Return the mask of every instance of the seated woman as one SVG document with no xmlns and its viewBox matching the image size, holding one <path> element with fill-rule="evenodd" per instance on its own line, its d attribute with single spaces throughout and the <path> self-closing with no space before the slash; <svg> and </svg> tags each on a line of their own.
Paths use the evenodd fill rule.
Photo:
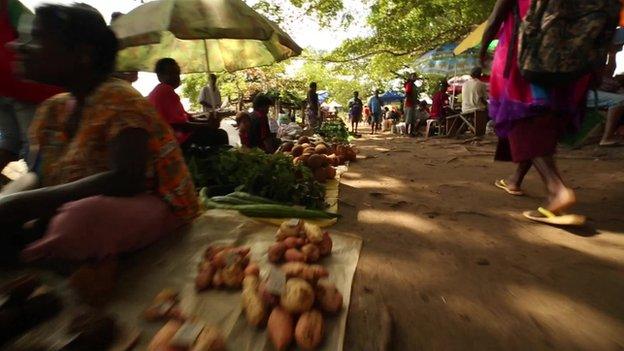
<svg viewBox="0 0 624 351">
<path fill-rule="evenodd" d="M 157 114 L 152 105 L 126 82 L 109 76 L 114 70 L 118 41 L 99 13 L 83 5 L 44 5 L 37 8 L 30 42 L 14 43 L 13 48 L 18 51 L 23 75 L 28 79 L 65 88 L 69 93 L 54 96 L 41 104 L 31 127 L 31 153 L 36 159 L 31 171 L 38 175 L 38 189 L 0 196 L 0 247 L 5 253 L 17 253 L 25 246 L 21 256 L 26 261 L 49 258 L 77 260 L 105 257 L 143 247 L 193 219 L 198 209 L 196 193 L 180 149 L 170 128 Z M 23 234 L 24 223 L 36 220 L 41 231 L 28 238 Z"/>
<path fill-rule="evenodd" d="M 188 122 L 193 121 L 193 117 L 183 109 L 180 98 L 174 90 L 181 85 L 181 71 L 177 62 L 171 58 L 164 58 L 157 61 L 155 67 L 155 71 L 160 82 L 152 91 L 149 95 L 148 98 L 163 119 L 170 124 L 174 131 L 177 139 L 183 150 L 188 150 L 192 145 L 203 146 L 213 146 L 228 145 L 229 142 L 227 132 L 219 128 L 220 119 L 213 117 L 209 118 L 207 122 L 192 125 Z"/>
</svg>

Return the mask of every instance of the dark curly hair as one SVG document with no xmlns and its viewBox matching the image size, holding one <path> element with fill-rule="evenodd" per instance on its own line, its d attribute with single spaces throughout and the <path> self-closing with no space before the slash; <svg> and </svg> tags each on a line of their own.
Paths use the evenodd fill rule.
<svg viewBox="0 0 624 351">
<path fill-rule="evenodd" d="M 79 48 L 87 51 L 94 65 L 94 69 L 98 74 L 107 75 L 114 71 L 119 44 L 115 35 L 107 25 L 101 14 L 94 8 L 85 4 L 77 3 L 70 6 L 59 5 L 55 4 L 46 4 L 36 8 L 35 14 L 40 21 L 50 30 L 57 31 L 62 44 L 68 49 L 74 49 Z"/>
</svg>

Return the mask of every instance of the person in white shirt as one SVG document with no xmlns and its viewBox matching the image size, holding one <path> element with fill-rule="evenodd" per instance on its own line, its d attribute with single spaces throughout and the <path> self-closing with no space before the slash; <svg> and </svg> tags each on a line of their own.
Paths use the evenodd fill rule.
<svg viewBox="0 0 624 351">
<path fill-rule="evenodd" d="M 202 106 L 205 113 L 214 109 L 218 109 L 222 106 L 222 101 L 221 94 L 217 85 L 217 76 L 214 74 L 210 74 L 209 82 L 206 86 L 202 88 L 199 98 L 199 102 Z"/>
<path fill-rule="evenodd" d="M 479 79 L 482 77 L 482 69 L 479 67 L 475 67 L 471 73 L 471 79 L 464 83 L 462 90 L 462 113 L 464 114 L 476 111 L 484 111 L 487 109 L 488 99 L 488 93 L 486 84 Z"/>
</svg>

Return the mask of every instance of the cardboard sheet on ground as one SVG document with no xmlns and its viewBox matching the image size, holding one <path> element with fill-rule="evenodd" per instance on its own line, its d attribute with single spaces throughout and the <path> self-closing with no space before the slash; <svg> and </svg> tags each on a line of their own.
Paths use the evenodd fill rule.
<svg viewBox="0 0 624 351">
<path fill-rule="evenodd" d="M 228 350 L 246 351 L 273 350 L 272 346 L 267 340 L 266 331 L 257 329 L 248 325 L 242 313 L 240 291 L 210 290 L 197 295 L 194 288 L 194 281 L 203 251 L 211 243 L 246 245 L 251 247 L 252 259 L 260 264 L 262 274 L 266 274 L 271 265 L 267 260 L 267 249 L 274 241 L 275 227 L 245 217 L 233 211 L 211 210 L 199 218 L 190 229 L 188 233 L 175 238 L 170 238 L 132 257 L 131 262 L 125 262 L 123 267 L 130 267 L 121 276 L 116 298 L 109 309 L 125 321 L 136 321 L 144 331 L 143 336 L 137 349 L 142 350 L 162 324 L 150 324 L 137 320 L 142 310 L 147 307 L 154 296 L 164 288 L 172 288 L 181 292 L 181 306 L 185 312 L 196 316 L 201 320 L 218 325 L 223 331 L 227 339 Z M 344 308 L 339 315 L 326 318 L 326 335 L 322 350 L 342 350 L 353 277 L 357 264 L 361 247 L 361 239 L 332 232 L 334 246 L 332 255 L 321 262 L 330 272 L 330 277 L 344 296 Z"/>
</svg>

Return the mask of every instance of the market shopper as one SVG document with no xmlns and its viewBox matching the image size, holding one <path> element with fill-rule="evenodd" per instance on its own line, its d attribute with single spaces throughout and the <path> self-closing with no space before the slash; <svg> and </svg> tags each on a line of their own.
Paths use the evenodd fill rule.
<svg viewBox="0 0 624 351">
<path fill-rule="evenodd" d="M 12 45 L 18 51 L 25 78 L 65 88 L 69 93 L 58 95 L 44 102 L 37 111 L 30 133 L 31 150 L 36 156 L 36 162 L 30 169 L 39 178 L 35 190 L 23 192 L 16 188 L 14 194 L 0 194 L 0 240 L 1 258 L 6 259 L 24 247 L 21 258 L 28 261 L 49 258 L 80 260 L 90 258 L 102 258 L 143 247 L 170 233 L 177 227 L 191 221 L 196 215 L 198 207 L 196 193 L 188 170 L 170 127 L 157 114 L 152 105 L 127 83 L 110 77 L 114 67 L 118 45 L 117 40 L 100 14 L 91 8 L 77 4 L 72 6 L 46 5 L 37 8 L 30 41 Z M 23 224 L 34 219 L 38 223 L 32 236 L 23 234 Z"/>
<path fill-rule="evenodd" d="M 202 107 L 204 112 L 210 112 L 216 109 L 221 108 L 222 104 L 222 99 L 220 90 L 217 84 L 217 76 L 214 74 L 210 74 L 208 84 L 201 89 L 199 97 L 199 102 Z"/>
<path fill-rule="evenodd" d="M 416 75 L 412 73 L 407 80 L 404 85 L 405 97 L 404 103 L 405 119 L 407 134 L 411 136 L 416 136 L 415 127 L 415 110 L 417 106 L 418 101 L 417 90 L 415 83 Z"/>
<path fill-rule="evenodd" d="M 363 107 L 363 103 L 359 96 L 359 92 L 355 91 L 353 94 L 353 98 L 349 100 L 348 105 L 349 114 L 349 118 L 351 122 L 352 130 L 353 133 L 357 134 L 358 130 L 358 126 L 362 119 Z"/>
<path fill-rule="evenodd" d="M 527 14 L 531 5 L 531 0 L 498 0 L 490 17 L 482 40 L 481 59 L 485 62 L 487 55 L 487 48 L 499 33 L 499 45 L 494 56 L 490 81 L 490 96 L 489 113 L 495 124 L 496 131 L 500 138 L 496 155 L 496 160 L 511 161 L 517 164 L 515 175 L 495 181 L 496 186 L 513 195 L 522 195 L 521 185 L 525 175 L 533 165 L 537 169 L 548 192 L 548 198 L 545 204 L 536 211 L 527 211 L 524 215 L 531 219 L 549 223 L 568 224 L 583 224 L 584 218 L 577 216 L 564 216 L 565 212 L 576 203 L 576 193 L 566 185 L 554 161 L 557 142 L 563 130 L 579 125 L 586 100 L 588 87 L 593 75 L 586 74 L 565 83 L 558 81 L 549 86 L 530 82 L 521 74 L 518 63 L 518 39 L 517 22 Z M 618 10 L 613 12 L 613 23 L 604 25 L 602 29 L 591 34 L 606 36 L 616 26 Z M 556 40 L 564 40 L 556 35 L 547 37 L 553 41 L 549 46 L 555 48 Z M 557 64 L 568 64 L 561 57 Z M 598 63 L 590 69 L 599 69 Z M 557 7 L 548 10 L 560 11 Z M 600 37 L 596 42 L 605 41 Z M 600 50 L 600 46 L 593 49 Z"/>
<path fill-rule="evenodd" d="M 379 96 L 379 91 L 375 89 L 374 95 L 369 99 L 368 104 L 370 108 L 371 118 L 371 134 L 375 134 L 375 132 L 381 130 L 381 123 L 383 111 L 382 108 L 382 102 Z"/>
<path fill-rule="evenodd" d="M 307 107 L 306 114 L 308 121 L 308 125 L 311 129 L 315 129 L 318 125 L 319 121 L 320 106 L 317 91 L 317 82 L 313 82 L 309 84 L 309 89 L 307 93 Z"/>
<path fill-rule="evenodd" d="M 28 128 L 33 118 L 37 105 L 53 95 L 62 92 L 62 89 L 53 86 L 25 81 L 15 75 L 14 60 L 15 62 L 14 52 L 8 48 L 7 44 L 17 39 L 19 34 L 17 30 L 20 19 L 28 11 L 18 0 L 0 0 L 0 172 L 6 167 L 8 163 L 20 159 L 25 159 L 27 163 L 32 163 L 28 156 L 29 145 L 28 140 Z M 0 173 L 0 187 L 9 181 Z"/>
<path fill-rule="evenodd" d="M 183 150 L 187 151 L 194 145 L 204 147 L 226 145 L 229 143 L 227 132 L 219 128 L 220 120 L 215 116 L 211 116 L 200 124 L 190 124 L 194 119 L 192 115 L 185 111 L 179 96 L 174 90 L 181 85 L 180 71 L 180 67 L 174 59 L 170 58 L 163 58 L 157 61 L 154 70 L 158 77 L 160 83 L 152 90 L 148 96 L 149 101 L 152 103 L 160 115 L 173 129 L 176 137 Z"/>
<path fill-rule="evenodd" d="M 250 118 L 249 139 L 249 147 L 254 148 L 259 148 L 269 154 L 273 153 L 277 148 L 277 143 L 274 135 L 270 130 L 268 117 L 269 109 L 272 104 L 272 100 L 267 96 L 263 94 L 258 94 L 253 100 L 253 111 Z"/>
</svg>

